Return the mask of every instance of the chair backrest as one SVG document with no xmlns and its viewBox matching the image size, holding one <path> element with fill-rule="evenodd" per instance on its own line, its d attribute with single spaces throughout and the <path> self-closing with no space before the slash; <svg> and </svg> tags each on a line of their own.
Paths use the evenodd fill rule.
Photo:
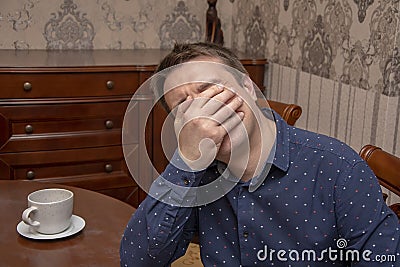
<svg viewBox="0 0 400 267">
<path fill-rule="evenodd" d="M 302 113 L 302 108 L 299 106 L 295 104 L 289 104 L 281 102 L 269 100 L 268 101 L 267 100 L 269 107 L 279 114 L 288 124 L 293 126 L 300 117 Z M 267 107 L 267 106 L 264 99 L 259 98 L 257 101 L 258 106 L 263 107 Z"/>
<path fill-rule="evenodd" d="M 384 187 L 388 189 L 400 197 L 400 158 L 393 155 L 387 152 L 376 146 L 372 145 L 366 145 L 360 150 L 359 154 L 367 163 L 377 177 L 380 184 Z M 393 209 L 400 219 L 400 203 L 396 203 L 389 206 Z"/>
<path fill-rule="evenodd" d="M 397 157 L 387 152 L 376 146 L 370 145 L 365 145 L 361 150 L 359 154 L 366 161 L 377 177 L 382 186 L 383 186 L 400 196 L 400 158 Z"/>
</svg>

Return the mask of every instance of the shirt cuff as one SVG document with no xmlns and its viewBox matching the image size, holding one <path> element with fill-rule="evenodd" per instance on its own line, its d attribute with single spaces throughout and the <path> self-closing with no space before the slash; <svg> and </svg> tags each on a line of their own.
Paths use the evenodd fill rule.
<svg viewBox="0 0 400 267">
<path fill-rule="evenodd" d="M 199 171 L 195 171 L 191 169 L 186 164 L 180 156 L 178 152 L 176 151 L 165 170 L 153 183 L 148 194 L 158 200 L 175 206 L 180 206 L 182 205 L 187 206 L 196 199 L 196 192 L 193 187 L 197 187 L 200 183 L 201 179 L 206 171 L 205 170 Z"/>
</svg>

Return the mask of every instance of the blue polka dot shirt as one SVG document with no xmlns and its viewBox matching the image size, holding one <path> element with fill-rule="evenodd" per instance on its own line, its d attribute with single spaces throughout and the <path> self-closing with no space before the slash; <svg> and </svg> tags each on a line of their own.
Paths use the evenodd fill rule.
<svg viewBox="0 0 400 267">
<path fill-rule="evenodd" d="M 130 220 L 122 238 L 120 250 L 121 266 L 168 266 L 176 259 L 183 255 L 193 235 L 197 235 L 201 251 L 201 261 L 206 266 L 400 266 L 400 239 L 399 222 L 396 216 L 383 201 L 381 189 L 373 173 L 362 159 L 351 148 L 335 139 L 289 126 L 283 120 L 280 116 L 274 113 L 277 128 L 276 151 L 270 171 L 255 192 L 249 189 L 250 182 L 239 182 L 223 197 L 211 203 L 195 207 L 181 207 L 178 202 L 185 200 L 185 191 L 179 192 L 157 180 L 153 184 L 153 190 L 175 200 L 177 204 L 167 204 L 149 196 L 143 201 Z M 204 171 L 194 172 L 183 171 L 175 164 L 169 164 L 162 175 L 169 182 L 188 188 L 208 183 L 220 176 L 220 165 L 214 163 Z"/>
</svg>

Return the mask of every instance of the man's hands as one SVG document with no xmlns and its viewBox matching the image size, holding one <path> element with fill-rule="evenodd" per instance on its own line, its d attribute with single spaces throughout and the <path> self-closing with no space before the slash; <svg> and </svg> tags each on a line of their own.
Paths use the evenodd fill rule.
<svg viewBox="0 0 400 267">
<path fill-rule="evenodd" d="M 243 112 L 237 110 L 243 105 L 243 99 L 238 96 L 233 92 L 219 85 L 213 85 L 202 92 L 195 98 L 187 97 L 186 101 L 178 106 L 174 126 L 178 141 L 178 146 L 179 152 L 182 158 L 189 167 L 194 170 L 202 170 L 208 167 L 215 158 L 220 148 L 224 138 L 231 130 L 240 124 L 244 116 Z"/>
</svg>

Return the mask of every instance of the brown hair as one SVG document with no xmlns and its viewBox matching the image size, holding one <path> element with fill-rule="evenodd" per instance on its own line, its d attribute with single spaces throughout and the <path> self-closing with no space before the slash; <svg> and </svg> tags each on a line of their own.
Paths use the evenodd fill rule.
<svg viewBox="0 0 400 267">
<path fill-rule="evenodd" d="M 217 44 L 209 43 L 195 43 L 191 44 L 175 44 L 173 49 L 160 63 L 156 69 L 155 74 L 163 70 L 176 65 L 187 62 L 197 57 L 202 56 L 207 56 L 220 59 L 222 63 L 227 65 L 240 71 L 247 74 L 246 70 L 236 55 L 229 49 Z M 166 77 L 160 75 L 156 77 L 155 82 L 152 87 L 156 94 L 160 96 L 160 101 L 164 108 L 169 112 L 170 110 L 165 100 L 164 95 L 163 88 Z"/>
</svg>

